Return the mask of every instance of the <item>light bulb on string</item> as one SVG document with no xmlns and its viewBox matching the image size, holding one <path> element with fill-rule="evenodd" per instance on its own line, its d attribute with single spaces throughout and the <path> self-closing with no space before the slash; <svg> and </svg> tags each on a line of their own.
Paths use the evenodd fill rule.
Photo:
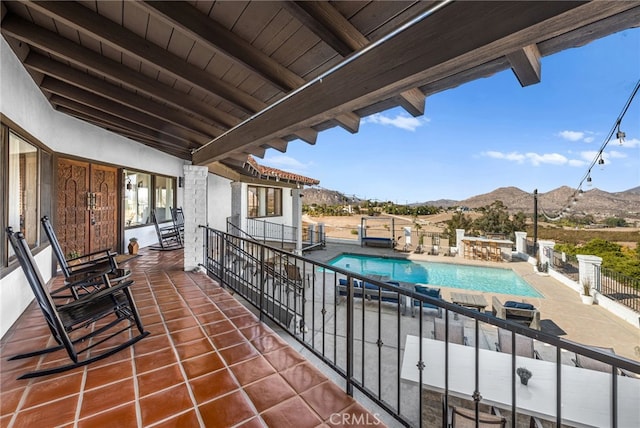
<svg viewBox="0 0 640 428">
<path fill-rule="evenodd" d="M 589 174 L 586 179 L 587 183 L 587 184 L 590 188 L 592 185 L 592 179 L 590 175 L 591 174 Z"/>
<path fill-rule="evenodd" d="M 622 145 L 626 136 L 626 133 L 620 130 L 620 123 L 618 123 L 618 125 L 616 135 L 617 140 L 618 138 L 619 145 Z"/>
<path fill-rule="evenodd" d="M 605 162 L 602 154 L 600 154 L 598 161 L 598 165 L 600 165 L 600 169 L 603 170 L 604 170 L 604 166 Z"/>
</svg>

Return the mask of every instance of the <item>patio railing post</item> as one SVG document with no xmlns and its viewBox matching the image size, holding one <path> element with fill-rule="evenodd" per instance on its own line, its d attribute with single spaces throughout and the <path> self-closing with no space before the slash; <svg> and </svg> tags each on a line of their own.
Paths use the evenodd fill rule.
<svg viewBox="0 0 640 428">
<path fill-rule="evenodd" d="M 354 305 L 353 298 L 354 300 L 353 278 L 349 275 L 347 278 L 347 297 L 346 301 L 347 307 L 347 312 L 346 316 L 347 318 L 346 343 L 347 351 L 346 374 L 346 391 L 348 395 L 353 396 L 353 386 L 352 381 L 353 377 L 354 351 L 354 334 L 353 315 Z"/>
<path fill-rule="evenodd" d="M 264 310 L 263 312 L 264 304 L 264 269 L 265 247 L 261 246 L 260 249 L 260 270 L 261 274 L 259 279 L 260 283 L 259 286 L 260 294 L 259 303 L 260 321 L 264 323 Z"/>
</svg>

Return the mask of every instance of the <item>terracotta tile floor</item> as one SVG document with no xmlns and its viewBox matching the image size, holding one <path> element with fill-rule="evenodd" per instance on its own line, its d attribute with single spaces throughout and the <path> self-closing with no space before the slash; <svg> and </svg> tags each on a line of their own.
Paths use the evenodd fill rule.
<svg viewBox="0 0 640 428">
<path fill-rule="evenodd" d="M 27 380 L 15 379 L 23 372 L 67 356 L 60 351 L 43 358 L 35 357 L 18 361 L 6 361 L 8 357 L 21 351 L 42 348 L 50 339 L 39 310 L 32 304 L 0 342 L 1 368 L 0 427 L 45 427 L 53 426 L 76 427 L 258 427 L 263 426 L 300 428 L 331 425 L 332 421 L 345 421 L 339 414 L 361 415 L 367 411 L 240 304 L 233 296 L 204 274 L 187 273 L 182 270 L 182 252 L 142 251 L 140 257 L 128 261 L 120 266 L 132 270 L 134 296 L 145 326 L 151 335 L 129 348 L 101 361 L 63 373 Z"/>
</svg>

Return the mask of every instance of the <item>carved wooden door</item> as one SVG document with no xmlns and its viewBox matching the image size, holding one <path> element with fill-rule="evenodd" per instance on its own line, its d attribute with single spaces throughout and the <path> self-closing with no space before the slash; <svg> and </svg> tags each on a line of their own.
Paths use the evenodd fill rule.
<svg viewBox="0 0 640 428">
<path fill-rule="evenodd" d="M 117 168 L 93 164 L 87 162 L 58 158 L 57 209 L 54 228 L 64 254 L 68 256 L 75 252 L 82 254 L 102 249 L 110 248 L 116 252 L 118 243 L 117 212 Z"/>
</svg>

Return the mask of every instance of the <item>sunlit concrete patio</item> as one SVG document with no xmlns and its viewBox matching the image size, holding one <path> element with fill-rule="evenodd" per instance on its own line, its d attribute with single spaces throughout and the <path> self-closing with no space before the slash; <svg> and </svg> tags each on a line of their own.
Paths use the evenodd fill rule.
<svg viewBox="0 0 640 428">
<path fill-rule="evenodd" d="M 0 344 L 1 366 L 1 406 L 0 427 L 46 426 L 104 426 L 173 427 L 177 426 L 238 427 L 270 426 L 287 427 L 340 426 L 346 419 L 342 415 L 363 415 L 375 420 L 372 414 L 290 346 L 242 305 L 233 296 L 204 274 L 183 272 L 182 251 L 160 252 L 147 250 L 121 266 L 132 270 L 134 295 L 146 328 L 152 334 L 132 347 L 97 363 L 60 374 L 27 380 L 16 380 L 22 372 L 68 357 L 62 352 L 16 361 L 6 361 L 13 354 L 39 348 L 52 341 L 39 309 L 32 304 L 5 336 Z"/>
</svg>

